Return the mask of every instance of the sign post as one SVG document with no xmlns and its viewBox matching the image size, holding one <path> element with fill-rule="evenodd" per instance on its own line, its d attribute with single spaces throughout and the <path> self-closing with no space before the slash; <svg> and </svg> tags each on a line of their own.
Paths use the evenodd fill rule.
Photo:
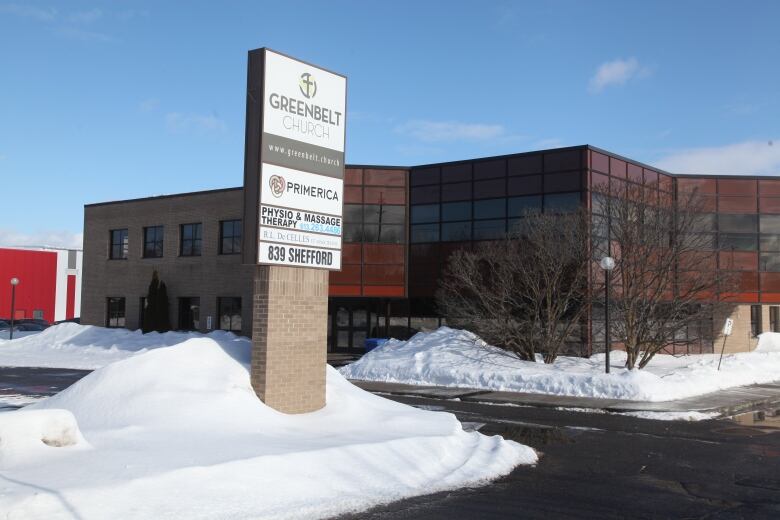
<svg viewBox="0 0 780 520">
<path fill-rule="evenodd" d="M 725 349 L 726 340 L 728 336 L 732 334 L 733 325 L 733 321 L 731 318 L 727 318 L 724 325 L 722 332 L 724 338 L 717 370 L 720 370 L 722 360 Z"/>
<path fill-rule="evenodd" d="M 254 281 L 251 380 L 256 393 L 267 404 L 285 413 L 304 413 L 321 408 L 325 403 L 325 372 L 326 366 L 328 271 L 341 269 L 341 253 L 346 104 L 346 77 L 268 49 L 249 51 L 244 182 L 244 213 L 243 262 L 256 265 Z"/>
</svg>

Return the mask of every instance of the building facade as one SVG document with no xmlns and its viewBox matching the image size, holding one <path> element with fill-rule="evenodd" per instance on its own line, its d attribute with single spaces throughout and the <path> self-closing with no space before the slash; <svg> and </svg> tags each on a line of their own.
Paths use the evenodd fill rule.
<svg viewBox="0 0 780 520">
<path fill-rule="evenodd" d="M 0 318 L 11 318 L 10 278 L 19 278 L 19 284 L 16 289 L 14 312 L 14 319 L 41 319 L 51 322 L 67 320 L 78 318 L 81 312 L 82 250 L 24 246 L 0 248 L 0 280 L 4 287 L 0 303 Z"/>
<path fill-rule="evenodd" d="M 593 241 L 602 240 L 603 202 L 594 187 L 607 188 L 616 195 L 633 184 L 658 193 L 697 189 L 705 197 L 707 206 L 700 232 L 712 237 L 712 246 L 720 248 L 717 269 L 738 272 L 739 290 L 730 297 L 739 304 L 734 314 L 735 326 L 727 350 L 746 350 L 755 347 L 757 332 L 780 329 L 780 178 L 735 176 L 678 176 L 588 145 L 412 167 L 347 166 L 345 175 L 343 257 L 341 272 L 330 272 L 329 301 L 329 350 L 361 352 L 366 337 L 406 337 L 419 330 L 433 330 L 447 320 L 437 314 L 434 301 L 437 284 L 449 254 L 456 249 L 479 247 L 480 242 L 502 238 L 527 211 L 558 212 L 585 206 L 591 212 Z M 154 270 L 167 285 L 174 328 L 199 330 L 224 329 L 250 335 L 251 327 L 252 267 L 240 264 L 242 188 L 89 205 L 85 207 L 83 323 L 140 328 L 145 295 Z M 570 351 L 585 355 L 599 350 L 598 313 L 593 313 L 580 332 L 581 339 Z M 712 352 L 716 338 L 687 347 L 692 352 Z"/>
</svg>

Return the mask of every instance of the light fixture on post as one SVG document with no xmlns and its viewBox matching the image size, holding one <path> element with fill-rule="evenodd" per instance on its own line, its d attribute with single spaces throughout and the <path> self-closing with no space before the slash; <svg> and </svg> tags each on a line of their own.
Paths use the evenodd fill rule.
<svg viewBox="0 0 780 520">
<path fill-rule="evenodd" d="M 601 259 L 599 265 L 604 270 L 605 276 L 605 305 L 604 309 L 605 315 L 605 369 L 606 373 L 610 373 L 610 348 L 611 350 L 610 319 L 609 309 L 610 307 L 610 283 L 611 273 L 616 264 L 614 259 L 610 256 L 606 256 Z"/>
<path fill-rule="evenodd" d="M 11 301 L 11 315 L 10 319 L 9 340 L 13 339 L 13 335 L 15 314 L 15 293 L 16 287 L 20 281 L 18 278 L 14 277 L 10 280 L 12 290 Z"/>
</svg>

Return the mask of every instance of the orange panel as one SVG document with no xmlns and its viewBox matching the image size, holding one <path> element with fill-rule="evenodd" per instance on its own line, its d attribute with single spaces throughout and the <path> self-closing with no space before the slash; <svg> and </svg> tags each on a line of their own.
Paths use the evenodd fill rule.
<svg viewBox="0 0 780 520">
<path fill-rule="evenodd" d="M 717 190 L 716 179 L 704 178 L 678 178 L 677 182 L 679 191 L 692 191 L 696 190 L 702 194 L 716 194 Z"/>
<path fill-rule="evenodd" d="M 365 169 L 365 185 L 374 185 L 397 186 L 404 187 L 406 184 L 407 171 L 403 170 L 368 169 Z"/>
<path fill-rule="evenodd" d="M 761 197 L 759 201 L 759 207 L 761 213 L 767 213 L 780 214 L 780 198 L 774 197 Z"/>
<path fill-rule="evenodd" d="M 761 302 L 776 303 L 780 303 L 780 293 L 768 293 L 764 292 L 761 296 Z"/>
<path fill-rule="evenodd" d="M 718 179 L 718 193 L 721 195 L 739 195 L 756 197 L 757 181 L 755 180 L 741 179 Z"/>
<path fill-rule="evenodd" d="M 331 285 L 329 288 L 329 296 L 361 296 L 361 286 L 348 286 Z"/>
<path fill-rule="evenodd" d="M 363 292 L 363 296 L 390 297 L 406 297 L 405 287 L 401 286 L 365 286 Z"/>
<path fill-rule="evenodd" d="M 595 172 L 591 172 L 591 190 L 601 193 L 606 193 L 609 181 L 609 177 Z"/>
<path fill-rule="evenodd" d="M 362 257 L 361 248 L 362 250 L 362 244 L 358 243 L 343 243 L 342 248 L 342 264 L 360 264 Z"/>
<path fill-rule="evenodd" d="M 761 279 L 761 289 L 764 291 L 775 291 L 780 292 L 780 273 L 761 273 L 760 277 Z"/>
<path fill-rule="evenodd" d="M 342 266 L 342 271 L 331 271 L 329 274 L 329 283 L 332 285 L 359 285 L 361 282 L 361 267 L 358 263 L 357 265 L 346 264 Z"/>
<path fill-rule="evenodd" d="M 406 190 L 404 188 L 382 187 L 366 187 L 364 192 L 366 204 L 394 204 L 401 205 L 405 204 L 406 194 L 405 196 Z"/>
<path fill-rule="evenodd" d="M 754 303 L 758 302 L 758 293 L 722 293 L 721 296 L 722 300 L 730 302 L 739 303 Z"/>
<path fill-rule="evenodd" d="M 369 244 L 367 243 L 363 245 L 364 257 L 365 264 L 404 264 L 405 258 L 405 249 L 403 245 L 387 244 Z"/>
<path fill-rule="evenodd" d="M 345 176 L 344 180 L 346 185 L 362 185 L 363 173 L 363 169 L 358 169 L 347 168 L 345 171 Z"/>
<path fill-rule="evenodd" d="M 756 271 L 757 269 L 758 254 L 754 252 L 740 252 L 736 251 L 732 252 L 724 252 L 720 252 L 719 264 L 721 269 L 730 270 L 741 270 Z"/>
<path fill-rule="evenodd" d="M 755 197 L 735 196 L 718 196 L 718 212 L 735 213 L 753 213 L 757 212 L 757 201 Z"/>
<path fill-rule="evenodd" d="M 359 204 L 363 202 L 362 195 L 362 188 L 358 186 L 344 186 L 344 202 L 350 204 Z"/>
<path fill-rule="evenodd" d="M 404 277 L 404 265 L 373 265 L 365 264 L 363 270 L 363 280 L 366 285 L 371 284 L 403 284 L 405 280 Z"/>
<path fill-rule="evenodd" d="M 766 180 L 759 180 L 758 185 L 759 195 L 765 196 L 770 195 L 780 196 L 780 180 L 774 180 L 768 179 Z"/>
</svg>

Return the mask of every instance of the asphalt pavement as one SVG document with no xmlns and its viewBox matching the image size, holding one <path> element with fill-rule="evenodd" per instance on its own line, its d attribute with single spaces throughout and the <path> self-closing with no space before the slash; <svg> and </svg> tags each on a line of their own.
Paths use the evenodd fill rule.
<svg viewBox="0 0 780 520">
<path fill-rule="evenodd" d="M 424 409 L 454 413 L 466 427 L 488 435 L 496 434 L 532 446 L 542 455 L 536 467 L 521 466 L 506 477 L 482 486 L 442 492 L 399 501 L 356 514 L 341 516 L 341 520 L 450 519 L 562 519 L 575 518 L 622 519 L 780 519 L 780 417 L 773 406 L 756 407 L 736 417 L 695 422 L 650 420 L 601 411 L 584 412 L 552 406 L 531 406 L 520 403 L 465 400 L 444 391 L 435 398 L 419 395 L 382 395 Z M 80 370 L 0 367 L 0 402 L 3 395 L 46 396 L 62 390 L 88 373 Z"/>
</svg>

